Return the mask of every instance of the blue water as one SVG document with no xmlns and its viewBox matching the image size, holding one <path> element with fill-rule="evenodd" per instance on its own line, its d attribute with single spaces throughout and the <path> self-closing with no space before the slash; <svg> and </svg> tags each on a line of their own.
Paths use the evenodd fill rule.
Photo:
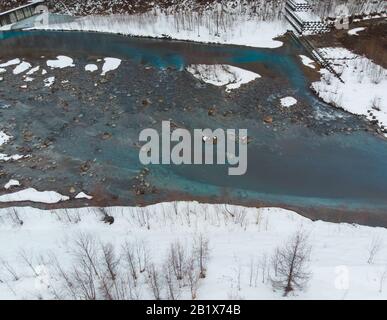
<svg viewBox="0 0 387 320">
<path fill-rule="evenodd" d="M 228 121 L 193 113 L 189 114 L 174 112 L 177 117 L 191 127 L 228 128 L 236 127 L 247 128 L 254 139 L 248 150 L 248 173 L 239 177 L 229 177 L 226 166 L 153 166 L 149 179 L 156 187 L 200 197 L 216 197 L 225 193 L 231 200 L 261 201 L 301 206 L 320 206 L 387 210 L 387 141 L 368 133 L 358 132 L 348 135 L 339 133 L 328 136 L 320 135 L 304 127 L 295 125 L 278 132 L 272 132 L 252 117 Z M 322 103 L 308 90 L 308 82 L 301 69 L 297 56 L 299 48 L 293 46 L 274 50 L 232 46 L 196 44 L 181 42 L 130 38 L 122 36 L 94 33 L 33 31 L 29 32 L 10 32 L 0 33 L 0 54 L 8 55 L 22 53 L 39 56 L 48 52 L 56 52 L 73 56 L 111 56 L 129 60 L 137 64 L 152 66 L 160 70 L 170 68 L 181 71 L 190 63 L 221 63 L 244 67 L 257 72 L 261 65 L 277 75 L 283 77 L 286 84 L 300 97 L 304 98 L 313 108 L 335 117 L 351 117 Z M 93 138 L 94 132 L 89 136 L 73 130 L 73 136 L 57 141 L 58 149 L 68 155 L 86 160 L 94 157 L 101 166 L 105 165 L 112 179 L 120 180 L 123 175 L 127 176 L 138 171 L 141 167 L 137 160 L 138 149 L 130 149 L 125 142 L 128 136 L 128 132 L 116 132 L 113 142 L 102 143 L 103 151 L 96 156 L 93 150 L 101 144 Z M 171 82 L 165 92 L 160 89 L 167 102 L 185 98 L 178 84 Z M 136 139 L 137 130 L 141 129 L 142 114 L 134 116 L 129 125 L 133 128 L 132 139 Z M 113 193 L 127 195 L 120 184 L 112 183 L 106 187 Z M 128 112 L 133 110 L 131 99 L 122 102 Z M 150 116 L 161 119 L 162 115 L 149 111 Z M 219 99 L 207 92 L 208 99 Z"/>
</svg>

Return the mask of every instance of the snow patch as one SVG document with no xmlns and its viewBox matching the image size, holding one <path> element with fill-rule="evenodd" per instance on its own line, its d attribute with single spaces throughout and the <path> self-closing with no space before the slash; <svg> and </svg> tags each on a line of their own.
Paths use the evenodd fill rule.
<svg viewBox="0 0 387 320">
<path fill-rule="evenodd" d="M 52 191 L 46 191 L 40 192 L 33 188 L 30 188 L 13 193 L 0 196 L 0 202 L 22 202 L 29 201 L 33 202 L 51 204 L 69 200 L 69 196 L 64 196 L 56 192 Z"/>
<path fill-rule="evenodd" d="M 26 62 L 22 62 L 13 70 L 13 74 L 16 75 L 20 74 L 26 71 L 32 67 L 32 65 L 30 63 Z"/>
<path fill-rule="evenodd" d="M 94 198 L 93 197 L 88 195 L 83 192 L 81 192 L 75 196 L 75 199 L 86 199 L 90 200 Z"/>
<path fill-rule="evenodd" d="M 280 101 L 281 102 L 281 106 L 284 107 L 290 107 L 296 104 L 297 104 L 297 100 L 294 98 L 289 96 L 289 97 L 282 98 Z"/>
<path fill-rule="evenodd" d="M 20 186 L 20 182 L 18 180 L 10 179 L 12 180 L 8 180 L 10 181 L 4 185 L 4 188 L 8 190 L 9 189 L 16 186 Z"/>
<path fill-rule="evenodd" d="M 106 58 L 104 58 L 104 64 L 102 68 L 102 72 L 101 74 L 102 76 L 106 75 L 106 73 L 117 69 L 120 65 L 122 60 L 120 59 L 108 57 Z"/>
<path fill-rule="evenodd" d="M 74 63 L 72 58 L 65 56 L 61 55 L 56 57 L 58 58 L 55 60 L 48 60 L 47 62 L 47 66 L 51 68 L 57 68 L 62 69 L 68 67 L 75 67 Z"/>
<path fill-rule="evenodd" d="M 23 80 L 26 82 L 31 82 L 35 79 L 31 77 L 27 77 Z"/>
<path fill-rule="evenodd" d="M 16 65 L 21 63 L 21 60 L 19 58 L 15 58 L 17 59 L 14 59 L 2 64 L 0 64 L 0 68 L 2 68 L 10 66 Z"/>
<path fill-rule="evenodd" d="M 55 76 L 54 76 L 44 79 L 44 83 L 45 87 L 51 87 L 55 82 Z"/>
<path fill-rule="evenodd" d="M 301 59 L 303 64 L 308 67 L 314 69 L 316 68 L 314 64 L 314 61 L 308 57 L 304 55 L 299 55 Z"/>
<path fill-rule="evenodd" d="M 1 147 L 4 143 L 5 144 L 12 139 L 12 136 L 7 135 L 7 134 L 2 131 L 0 131 L 0 145 Z"/>
<path fill-rule="evenodd" d="M 248 83 L 256 79 L 261 77 L 259 74 L 229 65 L 223 65 L 219 64 L 215 65 L 209 65 L 200 64 L 196 65 L 190 65 L 185 69 L 190 73 L 196 78 L 207 83 L 217 86 L 225 86 L 227 91 L 229 91 L 240 88 L 241 85 Z"/>
<path fill-rule="evenodd" d="M 26 73 L 26 75 L 31 75 L 38 71 L 39 71 L 40 67 L 41 66 L 37 66 L 33 68 Z"/>
<path fill-rule="evenodd" d="M 364 31 L 367 28 L 363 27 L 357 27 L 359 28 L 355 28 L 348 31 L 348 34 L 354 36 L 352 35 L 357 36 L 358 36 L 358 32 Z"/>
<path fill-rule="evenodd" d="M 98 66 L 94 64 L 89 64 L 85 66 L 85 71 L 94 72 L 98 70 Z"/>
</svg>

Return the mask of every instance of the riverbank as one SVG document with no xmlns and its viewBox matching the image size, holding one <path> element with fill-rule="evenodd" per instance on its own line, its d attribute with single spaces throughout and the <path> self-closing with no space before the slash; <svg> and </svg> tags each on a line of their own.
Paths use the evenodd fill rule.
<svg viewBox="0 0 387 320">
<path fill-rule="evenodd" d="M 0 243 L 8 243 L 1 249 L 0 299 L 69 299 L 86 298 L 77 280 L 72 287 L 66 286 L 66 280 L 72 279 L 74 267 L 81 273 L 77 258 L 83 253 L 81 245 L 85 243 L 92 253 L 96 268 L 99 273 L 101 245 L 116 258 L 120 257 L 115 265 L 116 277 L 121 279 L 121 265 L 125 271 L 125 286 L 131 290 L 122 292 L 124 296 L 111 295 L 113 299 L 156 299 L 146 278 L 152 265 L 159 280 L 160 297 L 164 299 L 169 296 L 164 277 L 169 255 L 173 247 L 180 246 L 184 260 L 192 255 L 199 244 L 202 248 L 205 273 L 195 281 L 194 292 L 184 280 L 178 284 L 172 280 L 175 299 L 291 299 L 386 299 L 385 285 L 386 281 L 386 249 L 383 245 L 387 240 L 387 231 L 383 228 L 374 228 L 345 224 L 335 224 L 318 221 L 313 222 L 290 211 L 277 208 L 250 209 L 234 206 L 199 204 L 195 202 L 162 203 L 144 208 L 128 207 L 92 208 L 44 211 L 32 208 L 0 209 Z M 309 274 L 308 285 L 284 298 L 282 290 L 273 290 L 271 279 L 275 278 L 275 270 L 272 262 L 276 248 L 282 248 L 289 243 L 297 232 L 302 232 L 311 251 L 306 268 Z M 140 263 L 137 279 L 132 279 L 125 264 L 127 257 L 123 252 L 133 253 L 136 258 L 135 271 Z M 92 277 L 86 283 L 95 286 L 96 299 L 102 299 L 102 292 L 97 285 L 97 280 Z"/>
<path fill-rule="evenodd" d="M 276 48 L 282 46 L 282 43 L 274 39 L 286 32 L 286 22 L 281 19 L 276 19 L 269 21 L 264 21 L 260 18 L 248 15 L 230 15 L 217 19 L 214 13 L 188 12 L 167 13 L 157 8 L 150 12 L 140 14 L 128 15 L 90 16 L 78 17 L 67 23 L 66 22 L 58 23 L 54 22 L 47 25 L 39 25 L 31 26 L 32 29 L 39 30 L 80 31 L 87 31 L 113 33 L 125 35 L 166 39 L 191 41 L 205 43 L 229 44 L 234 45 L 244 45 L 253 47 L 268 48 Z M 55 14 L 51 20 L 55 21 Z"/>
<path fill-rule="evenodd" d="M 385 18 L 351 24 L 348 30 L 334 30 L 325 34 L 307 37 L 326 59 L 331 62 L 336 72 L 341 75 L 343 82 L 333 76 L 326 70 L 321 70 L 321 80 L 312 83 L 312 88 L 321 99 L 337 108 L 341 108 L 351 113 L 364 116 L 372 123 L 379 127 L 379 133 L 387 136 L 387 96 L 385 89 L 387 82 L 387 72 L 386 68 L 387 60 L 386 50 L 387 44 L 387 39 L 385 35 L 387 30 L 387 22 Z"/>
</svg>

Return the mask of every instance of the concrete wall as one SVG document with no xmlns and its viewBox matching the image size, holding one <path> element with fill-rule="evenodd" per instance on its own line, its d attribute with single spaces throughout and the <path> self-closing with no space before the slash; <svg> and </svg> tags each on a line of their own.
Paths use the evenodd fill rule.
<svg viewBox="0 0 387 320">
<path fill-rule="evenodd" d="M 28 5 L 13 9 L 0 14 L 0 26 L 3 26 L 14 23 L 37 14 L 36 9 L 38 6 L 43 4 L 43 2 L 39 2 L 37 3 L 32 3 Z"/>
</svg>

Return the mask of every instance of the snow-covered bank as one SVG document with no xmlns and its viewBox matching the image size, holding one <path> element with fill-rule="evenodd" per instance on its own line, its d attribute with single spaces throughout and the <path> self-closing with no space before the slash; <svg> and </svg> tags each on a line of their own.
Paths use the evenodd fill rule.
<svg viewBox="0 0 387 320">
<path fill-rule="evenodd" d="M 189 72 L 196 78 L 207 83 L 217 86 L 225 86 L 227 92 L 229 91 L 240 88 L 241 85 L 248 83 L 252 81 L 261 77 L 259 74 L 236 67 L 228 65 L 192 65 L 186 68 L 188 72 Z"/>
<path fill-rule="evenodd" d="M 227 14 L 218 16 L 214 13 L 181 12 L 173 13 L 168 13 L 155 8 L 153 11 L 147 13 L 131 15 L 89 16 L 79 18 L 72 22 L 67 23 L 53 24 L 42 26 L 36 26 L 32 29 L 65 30 L 92 31 L 122 34 L 127 35 L 160 38 L 170 38 L 178 40 L 185 40 L 208 43 L 231 44 L 267 48 L 276 48 L 282 46 L 282 42 L 273 39 L 285 33 L 287 28 L 285 21 L 281 20 L 263 21 L 259 17 L 252 15 L 245 15 Z"/>
<path fill-rule="evenodd" d="M 88 243 L 93 250 L 100 243 L 112 245 L 116 253 L 127 247 L 136 248 L 148 257 L 142 261 L 151 269 L 159 270 L 168 256 L 172 244 L 180 243 L 187 252 L 196 238 L 201 235 L 208 241 L 209 251 L 205 278 L 198 281 L 197 299 L 269 299 L 282 298 L 282 292 L 273 292 L 270 280 L 270 260 L 276 248 L 283 245 L 295 231 L 302 229 L 307 235 L 312 251 L 309 264 L 311 279 L 305 291 L 298 291 L 289 299 L 373 299 L 387 299 L 386 281 L 387 249 L 384 245 L 387 240 L 387 229 L 353 225 L 313 222 L 290 211 L 275 208 L 259 209 L 219 205 L 208 205 L 191 202 L 159 204 L 145 208 L 120 207 L 101 209 L 90 208 L 46 211 L 30 208 L 14 208 L 0 209 L 0 299 L 15 299 L 20 298 L 45 299 L 63 297 L 71 298 L 65 289 L 58 265 L 65 273 L 72 268 L 76 258 L 73 250 L 81 243 Z M 154 298 L 145 274 L 139 273 L 135 286 L 130 289 L 135 298 Z M 179 298 L 191 299 L 189 287 L 182 287 Z M 106 224 L 101 220 L 108 216 L 114 218 L 114 224 Z M 166 287 L 162 284 L 161 297 L 166 297 Z M 372 248 L 378 248 L 371 259 Z"/>
<path fill-rule="evenodd" d="M 331 61 L 335 70 L 340 74 L 345 83 L 342 83 L 335 77 L 325 69 L 320 70 L 322 75 L 321 80 L 312 84 L 313 89 L 325 102 L 330 103 L 347 111 L 354 114 L 367 116 L 369 120 L 376 123 L 382 128 L 387 128 L 387 73 L 385 69 L 366 58 L 355 54 L 344 48 L 325 48 L 320 50 L 325 57 Z"/>
</svg>

